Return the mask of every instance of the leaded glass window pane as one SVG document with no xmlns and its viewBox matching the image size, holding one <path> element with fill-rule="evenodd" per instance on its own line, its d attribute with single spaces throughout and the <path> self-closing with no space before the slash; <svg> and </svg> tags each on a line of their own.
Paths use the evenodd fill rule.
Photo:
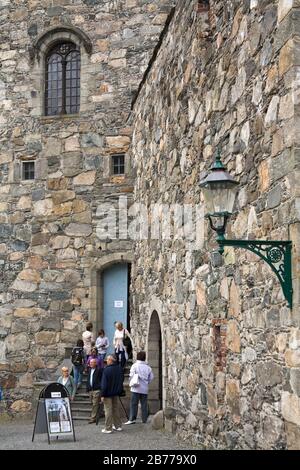
<svg viewBox="0 0 300 470">
<path fill-rule="evenodd" d="M 58 44 L 49 51 L 46 60 L 46 84 L 45 111 L 46 115 L 54 115 L 78 113 L 80 106 L 80 52 L 78 47 L 70 42 Z"/>
</svg>

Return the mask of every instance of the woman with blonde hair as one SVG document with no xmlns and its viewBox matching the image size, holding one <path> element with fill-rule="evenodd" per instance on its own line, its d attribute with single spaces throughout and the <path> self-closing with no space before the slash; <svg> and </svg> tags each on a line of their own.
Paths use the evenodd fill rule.
<svg viewBox="0 0 300 470">
<path fill-rule="evenodd" d="M 116 322 L 115 325 L 115 332 L 113 341 L 115 350 L 115 353 L 122 368 L 124 368 L 128 357 L 126 346 L 124 343 L 129 339 L 131 342 L 131 338 L 130 334 L 127 329 L 125 329 L 122 322 Z"/>
</svg>

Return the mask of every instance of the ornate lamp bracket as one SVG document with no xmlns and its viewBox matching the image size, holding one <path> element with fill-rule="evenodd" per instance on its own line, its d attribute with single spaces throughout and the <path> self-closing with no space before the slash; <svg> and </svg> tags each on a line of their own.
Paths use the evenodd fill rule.
<svg viewBox="0 0 300 470">
<path fill-rule="evenodd" d="M 231 247 L 247 249 L 257 255 L 266 262 L 267 262 L 279 280 L 285 297 L 288 303 L 290 308 L 292 308 L 293 295 L 292 280 L 291 258 L 292 242 L 290 241 L 276 241 L 254 240 L 228 240 L 218 237 L 217 241 L 219 245 L 219 250 L 220 254 L 223 254 L 225 246 L 231 246 Z"/>
</svg>

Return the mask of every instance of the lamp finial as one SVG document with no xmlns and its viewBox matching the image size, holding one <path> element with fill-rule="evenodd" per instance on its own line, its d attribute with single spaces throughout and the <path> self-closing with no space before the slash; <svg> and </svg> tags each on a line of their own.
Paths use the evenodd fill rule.
<svg viewBox="0 0 300 470">
<path fill-rule="evenodd" d="M 219 170 L 217 169 L 225 170 L 225 166 L 223 164 L 221 160 L 221 150 L 219 145 L 217 148 L 215 159 L 215 161 L 212 167 L 210 168 L 213 170 Z"/>
</svg>

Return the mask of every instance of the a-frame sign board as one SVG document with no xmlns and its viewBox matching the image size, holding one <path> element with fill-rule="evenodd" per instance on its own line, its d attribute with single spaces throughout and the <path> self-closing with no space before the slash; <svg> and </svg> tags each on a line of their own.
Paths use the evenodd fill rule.
<svg viewBox="0 0 300 470">
<path fill-rule="evenodd" d="M 55 382 L 48 385 L 41 391 L 39 396 L 33 432 L 32 441 L 33 442 L 35 434 L 42 434 L 47 433 L 48 437 L 48 442 L 50 445 L 50 438 L 55 436 L 57 440 L 59 436 L 73 436 L 74 441 L 76 440 L 68 392 L 66 388 L 61 384 Z"/>
</svg>

